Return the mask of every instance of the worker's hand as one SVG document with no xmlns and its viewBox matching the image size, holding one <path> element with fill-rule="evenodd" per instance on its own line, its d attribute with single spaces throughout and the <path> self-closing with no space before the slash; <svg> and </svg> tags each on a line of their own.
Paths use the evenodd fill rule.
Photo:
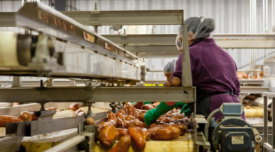
<svg viewBox="0 0 275 152">
<path fill-rule="evenodd" d="M 177 102 L 175 106 L 176 108 L 180 107 L 184 107 L 182 106 L 187 105 L 183 102 Z"/>
<path fill-rule="evenodd" d="M 170 82 L 167 82 L 162 86 L 167 87 L 171 87 L 172 86 Z"/>
<path fill-rule="evenodd" d="M 156 108 L 149 110 L 145 113 L 144 120 L 146 126 L 147 124 L 147 126 L 151 124 L 152 124 L 152 122 L 159 118 L 162 114 L 164 114 L 170 110 L 172 110 L 175 106 L 176 104 L 170 106 L 165 103 L 166 102 L 161 102 Z"/>
<path fill-rule="evenodd" d="M 184 111 L 184 113 L 185 116 L 189 116 L 191 113 L 191 111 L 187 104 L 183 105 L 181 110 L 180 113 L 181 115 Z"/>
<path fill-rule="evenodd" d="M 158 118 L 161 114 L 160 115 L 157 111 L 157 108 L 153 108 L 155 109 L 151 109 L 146 112 L 144 118 L 145 125 L 148 126 L 151 124 L 152 124 L 152 122 Z"/>
</svg>

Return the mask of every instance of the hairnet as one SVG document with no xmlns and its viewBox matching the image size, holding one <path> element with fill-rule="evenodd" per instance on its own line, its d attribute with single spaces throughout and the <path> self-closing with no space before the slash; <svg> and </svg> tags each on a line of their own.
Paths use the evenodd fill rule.
<svg viewBox="0 0 275 152">
<path fill-rule="evenodd" d="M 190 32 L 192 32 L 194 36 L 193 35 L 193 40 L 204 38 L 209 38 L 211 34 L 215 29 L 215 21 L 211 18 L 195 17 L 191 17 L 187 19 L 186 18 L 185 22 L 187 29 L 187 35 L 188 39 L 190 36 Z M 181 24 L 178 29 L 178 34 L 176 40 L 176 45 L 179 50 L 182 48 L 182 43 L 179 38 L 181 37 L 183 32 L 183 28 Z"/>
<path fill-rule="evenodd" d="M 166 73 L 173 73 L 175 69 L 176 65 L 176 61 L 178 60 L 175 59 L 167 63 L 164 67 L 163 71 Z"/>
</svg>

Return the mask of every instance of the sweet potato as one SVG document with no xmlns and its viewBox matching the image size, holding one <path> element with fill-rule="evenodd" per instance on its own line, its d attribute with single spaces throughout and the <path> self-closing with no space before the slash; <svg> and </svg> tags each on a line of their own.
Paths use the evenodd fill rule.
<svg viewBox="0 0 275 152">
<path fill-rule="evenodd" d="M 149 110 L 140 109 L 136 109 L 136 112 L 137 110 L 140 114 L 145 113 Z"/>
<path fill-rule="evenodd" d="M 101 132 L 105 126 L 111 126 L 111 124 L 107 122 L 103 122 L 99 124 L 97 128 L 99 133 L 100 132 Z"/>
<path fill-rule="evenodd" d="M 75 111 L 75 115 L 78 116 L 85 115 L 85 112 L 83 110 L 79 109 Z"/>
<path fill-rule="evenodd" d="M 152 104 L 145 104 L 147 105 L 143 105 L 141 108 L 141 109 L 148 110 L 153 109 L 154 108 Z"/>
<path fill-rule="evenodd" d="M 127 106 L 126 104 L 126 111 L 125 111 L 127 116 L 128 115 L 136 116 L 135 112 L 136 114 L 136 112 L 135 108 L 132 106 L 128 104 Z"/>
<path fill-rule="evenodd" d="M 135 119 L 137 118 L 131 115 L 129 115 L 125 117 L 125 120 L 130 121 Z"/>
<path fill-rule="evenodd" d="M 260 77 L 263 77 L 264 75 L 263 71 L 262 70 L 259 74 Z"/>
<path fill-rule="evenodd" d="M 192 125 L 191 121 L 187 118 L 183 118 L 181 122 L 178 123 L 183 124 L 189 129 L 192 129 Z"/>
<path fill-rule="evenodd" d="M 123 110 L 118 111 L 115 115 L 117 117 L 119 116 L 117 115 L 123 114 L 121 115 L 125 115 L 125 111 Z"/>
<path fill-rule="evenodd" d="M 162 116 L 160 117 L 155 121 L 158 123 L 167 123 L 171 120 L 170 119 L 169 117 Z"/>
<path fill-rule="evenodd" d="M 31 114 L 32 118 L 32 121 L 37 120 L 38 120 L 37 116 L 34 115 L 34 112 L 29 112 L 27 113 Z"/>
<path fill-rule="evenodd" d="M 141 107 L 143 104 L 143 102 L 137 102 L 134 106 L 135 108 L 140 109 L 141 109 Z"/>
<path fill-rule="evenodd" d="M 130 135 L 133 146 L 136 150 L 140 151 L 144 149 L 146 145 L 146 140 L 142 134 L 141 132 L 141 128 L 137 127 L 131 127 L 127 130 L 129 130 L 129 135 Z"/>
<path fill-rule="evenodd" d="M 142 128 L 141 131 L 141 133 L 146 140 L 147 141 L 149 141 L 151 139 L 151 135 L 146 128 Z"/>
<path fill-rule="evenodd" d="M 162 127 L 152 127 L 147 130 L 150 135 L 150 138 L 155 135 L 157 131 L 161 128 L 164 128 Z"/>
<path fill-rule="evenodd" d="M 5 127 L 6 123 L 8 123 L 21 122 L 23 121 L 19 118 L 11 116 L 4 115 L 0 116 L 0 127 Z"/>
<path fill-rule="evenodd" d="M 164 85 L 164 87 L 171 87 L 173 85 L 169 82 L 166 82 Z"/>
<path fill-rule="evenodd" d="M 108 122 L 112 125 L 116 127 L 117 125 L 117 119 L 114 113 L 110 111 L 107 117 L 109 119 L 105 122 Z"/>
<path fill-rule="evenodd" d="M 241 74 L 237 74 L 238 79 L 243 79 L 243 75 Z"/>
<path fill-rule="evenodd" d="M 181 79 L 177 77 L 173 77 L 171 80 L 171 83 L 173 87 L 177 87 L 181 85 Z"/>
<path fill-rule="evenodd" d="M 166 128 L 168 129 L 172 132 L 171 137 L 172 139 L 176 139 L 180 136 L 181 132 L 179 128 L 178 127 L 170 126 Z M 184 125 L 184 127 L 185 127 L 185 126 Z M 186 129 L 186 131 L 187 131 L 187 130 Z"/>
<path fill-rule="evenodd" d="M 131 143 L 131 137 L 128 135 L 121 137 L 119 141 L 115 147 L 110 150 L 110 152 L 127 152 L 129 150 Z"/>
<path fill-rule="evenodd" d="M 160 103 L 161 102 L 156 102 L 152 104 L 154 108 L 158 106 Z"/>
<path fill-rule="evenodd" d="M 80 107 L 79 103 L 74 103 L 70 105 L 69 108 L 71 110 L 75 111 L 79 109 Z"/>
<path fill-rule="evenodd" d="M 95 125 L 95 120 L 92 118 L 86 118 L 85 123 L 87 125 Z"/>
<path fill-rule="evenodd" d="M 54 115 L 56 112 L 56 108 L 52 107 L 48 107 L 50 108 L 45 108 L 46 111 L 54 110 L 55 111 Z"/>
<path fill-rule="evenodd" d="M 26 112 L 21 112 L 20 116 L 18 118 L 24 121 L 31 121 L 32 119 L 32 115 L 30 113 Z"/>
<path fill-rule="evenodd" d="M 159 128 L 155 133 L 151 135 L 151 139 L 156 140 L 169 140 L 178 138 L 180 136 L 181 132 L 179 128 L 171 126 L 168 127 L 163 128 Z"/>
<path fill-rule="evenodd" d="M 124 136 L 128 135 L 128 129 L 122 128 L 117 128 L 117 129 L 119 133 L 119 137 L 120 139 L 123 135 Z"/>
<path fill-rule="evenodd" d="M 170 126 L 179 128 L 180 130 L 180 135 L 185 135 L 188 129 L 187 126 L 186 126 L 183 124 L 170 124 Z"/>
<path fill-rule="evenodd" d="M 170 123 L 173 122 L 177 122 L 179 120 L 179 116 L 172 116 L 169 121 Z"/>
<path fill-rule="evenodd" d="M 140 114 L 142 114 L 140 112 L 135 109 L 135 116 L 138 120 Z"/>
<path fill-rule="evenodd" d="M 116 139 L 117 140 L 119 138 L 119 134 L 117 130 L 114 126 L 107 126 L 103 127 L 103 128 L 99 134 L 99 138 L 100 144 L 102 144 L 104 146 L 108 147 L 113 145 Z"/>
<path fill-rule="evenodd" d="M 117 116 L 117 127 L 120 128 L 124 128 L 125 115 L 120 114 L 118 115 Z"/>
<path fill-rule="evenodd" d="M 145 113 L 141 113 L 139 116 L 139 120 L 143 122 L 144 122 Z"/>
<path fill-rule="evenodd" d="M 132 120 L 127 122 L 126 120 L 125 127 L 125 128 L 134 127 L 141 127 L 141 128 L 145 127 L 145 124 L 141 121 L 137 119 Z"/>
</svg>

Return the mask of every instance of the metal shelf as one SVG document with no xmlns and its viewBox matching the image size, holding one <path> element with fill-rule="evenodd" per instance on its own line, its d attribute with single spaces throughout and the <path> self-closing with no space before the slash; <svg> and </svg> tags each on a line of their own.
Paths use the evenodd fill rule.
<svg viewBox="0 0 275 152">
<path fill-rule="evenodd" d="M 260 94 L 266 92 L 268 92 L 269 88 L 267 87 L 256 87 L 244 86 L 246 87 L 241 86 L 241 94 L 253 93 Z"/>
<path fill-rule="evenodd" d="M 157 51 L 157 49 L 161 49 L 160 52 L 163 52 L 162 48 L 159 47 L 163 47 L 164 51 L 169 52 L 178 52 L 178 51 L 175 46 L 175 42 L 176 34 L 154 34 L 131 35 L 123 34 L 121 35 L 102 35 L 105 37 L 109 39 L 115 43 L 127 45 L 128 49 L 131 49 L 128 51 L 137 52 L 142 52 Z M 222 47 L 220 48 L 228 49 L 232 48 L 237 49 L 250 49 L 267 48 L 265 49 L 271 48 L 275 48 L 274 39 L 275 41 L 275 34 L 261 34 L 257 35 L 245 34 L 214 34 L 213 37 L 215 40 L 218 46 Z M 139 46 L 140 48 L 133 51 L 133 47 L 136 47 L 134 46 Z M 143 51 L 141 50 L 146 49 Z"/>
<path fill-rule="evenodd" d="M 107 25 L 173 25 L 182 24 L 183 22 L 183 11 L 181 10 L 136 10 L 134 11 L 66 11 L 62 12 L 62 13 L 71 18 L 84 25 L 96 26 Z"/>
<path fill-rule="evenodd" d="M 137 59 L 137 57 L 131 53 L 124 49 L 120 47 L 111 41 L 88 29 L 86 27 L 67 16 L 45 5 L 38 3 L 26 3 L 15 15 L 15 21 L 17 27 L 27 27 L 31 29 L 38 29 L 36 30 L 42 29 L 42 31 L 50 35 L 61 38 L 61 39 L 66 40 L 91 49 L 107 55 L 111 57 L 117 58 L 126 62 L 133 59 Z M 106 43 L 112 47 L 112 50 L 104 49 L 100 49 L 99 45 L 103 45 L 104 48 Z M 85 38 L 87 33 L 91 39 Z M 124 52 L 126 55 L 122 55 L 118 52 Z"/>
<path fill-rule="evenodd" d="M 240 80 L 240 84 L 256 84 L 263 85 L 264 81 L 263 79 L 240 79 L 239 82 Z"/>
<path fill-rule="evenodd" d="M 47 87 L 29 88 L 25 87 L 25 88 L 0 89 L 0 101 L 11 102 L 15 102 L 26 103 L 35 102 L 42 103 L 50 101 L 51 102 L 139 102 L 150 101 L 154 102 L 161 101 L 169 102 L 182 101 L 187 103 L 195 101 L 195 88 L 189 87 L 134 87 L 96 87 L 92 88 L 88 87 L 53 87 L 45 88 Z"/>
</svg>

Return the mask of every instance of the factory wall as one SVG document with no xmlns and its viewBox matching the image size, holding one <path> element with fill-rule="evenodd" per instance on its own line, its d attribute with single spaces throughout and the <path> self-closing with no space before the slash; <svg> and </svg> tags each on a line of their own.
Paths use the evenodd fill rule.
<svg viewBox="0 0 275 152">
<path fill-rule="evenodd" d="M 232 34 L 237 33 L 267 33 L 271 32 L 272 22 L 271 14 L 273 13 L 271 9 L 272 0 L 268 0 L 268 12 L 269 16 L 267 17 L 268 23 L 267 30 L 264 26 L 263 22 L 265 22 L 263 15 L 264 4 L 265 0 L 201 0 L 76 0 L 67 0 L 67 9 L 71 11 L 78 10 L 94 10 L 96 2 L 97 4 L 97 9 L 100 10 L 159 10 L 180 9 L 184 9 L 184 19 L 193 16 L 200 16 L 213 18 L 216 22 L 216 28 L 215 33 L 228 33 Z M 226 51 L 234 58 L 239 70 L 250 69 L 250 49 L 226 49 Z M 146 59 L 146 66 L 150 68 L 162 68 L 170 59 Z M 156 34 L 164 34 L 177 33 L 177 26 L 169 25 L 165 26 L 156 26 Z M 264 49 L 255 49 L 256 64 L 263 64 Z M 107 25 L 99 28 L 99 33 L 104 34 L 114 34 Z M 156 74 L 157 73 L 147 75 L 147 79 L 158 78 L 163 78 L 162 73 Z M 256 12 L 251 12 L 250 7 L 251 2 L 256 3 Z M 270 54 L 275 51 L 274 49 L 268 49 L 265 53 Z M 257 23 L 251 27 L 251 23 Z"/>
<path fill-rule="evenodd" d="M 96 2 L 97 4 L 97 9 L 100 10 L 159 10 L 180 9 L 184 9 L 184 18 L 195 16 L 212 17 L 216 22 L 216 28 L 215 33 L 266 33 L 270 33 L 272 30 L 273 21 L 272 14 L 275 14 L 272 10 L 272 0 L 67 0 L 66 10 L 71 11 L 79 11 L 94 10 Z M 250 49 L 225 49 L 234 59 L 239 69 L 239 70 L 250 69 Z M 0 11 L 3 12 L 17 11 L 21 6 L 21 0 L 15 0 L 11 1 L 3 0 L 0 3 Z M 146 59 L 146 66 L 150 68 L 162 68 L 170 59 Z M 166 34 L 177 33 L 177 26 L 156 26 L 155 34 Z M 256 64 L 263 64 L 264 49 L 255 49 Z M 115 32 L 111 30 L 109 26 L 99 27 L 99 34 L 114 34 Z M 163 78 L 162 74 L 147 75 L 147 79 L 156 78 Z M 274 49 L 268 49 L 265 53 L 270 54 L 275 51 Z M 265 7 L 262 6 L 266 6 L 268 16 L 263 17 Z M 255 4 L 254 10 L 251 10 L 251 4 Z M 42 2 L 48 4 L 48 1 L 40 0 Z M 267 4 L 263 3 L 267 1 Z M 89 28 L 93 30 L 93 27 Z"/>
</svg>

